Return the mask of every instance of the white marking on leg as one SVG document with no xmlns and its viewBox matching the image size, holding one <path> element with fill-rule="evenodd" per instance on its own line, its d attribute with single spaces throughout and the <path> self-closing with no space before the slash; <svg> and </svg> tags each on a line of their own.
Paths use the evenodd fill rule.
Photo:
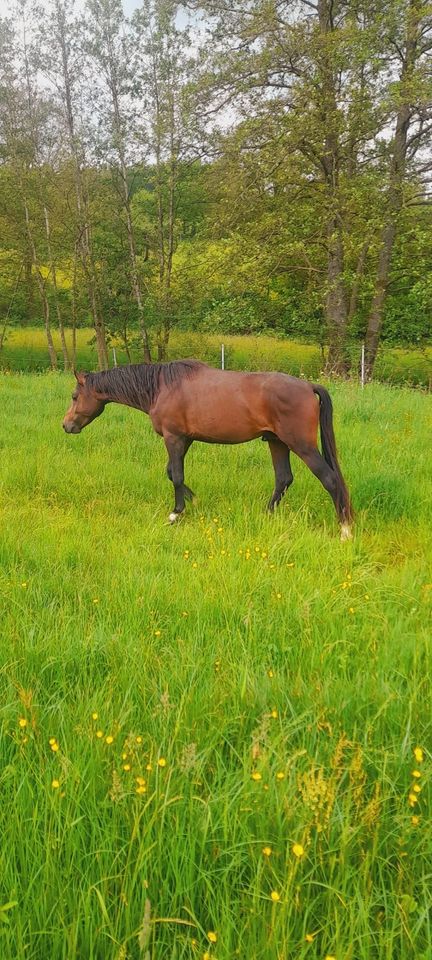
<svg viewBox="0 0 432 960">
<path fill-rule="evenodd" d="M 173 512 L 169 514 L 169 522 L 172 523 L 173 523 L 178 519 L 179 515 L 179 514 Z"/>
<path fill-rule="evenodd" d="M 342 523 L 341 526 L 341 534 L 340 538 L 342 542 L 349 540 L 352 540 L 352 535 L 351 526 L 347 523 Z"/>
</svg>

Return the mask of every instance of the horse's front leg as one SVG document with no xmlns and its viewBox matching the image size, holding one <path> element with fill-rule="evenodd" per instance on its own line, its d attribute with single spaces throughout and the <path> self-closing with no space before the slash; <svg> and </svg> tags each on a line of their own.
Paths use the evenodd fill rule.
<svg viewBox="0 0 432 960">
<path fill-rule="evenodd" d="M 185 497 L 192 499 L 194 495 L 192 491 L 184 483 L 184 457 L 192 442 L 190 439 L 167 434 L 164 438 L 169 458 L 167 469 L 167 473 L 169 478 L 173 483 L 175 495 L 175 503 L 173 512 L 168 516 L 171 523 L 175 521 L 184 510 L 185 506 Z"/>
</svg>

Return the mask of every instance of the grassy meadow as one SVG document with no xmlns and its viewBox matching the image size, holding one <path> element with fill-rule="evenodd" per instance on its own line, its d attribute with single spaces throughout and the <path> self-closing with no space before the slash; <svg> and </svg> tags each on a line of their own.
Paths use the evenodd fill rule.
<svg viewBox="0 0 432 960">
<path fill-rule="evenodd" d="M 0 381 L 0 649 L 1 785 L 0 956 L 5 960 L 335 960 L 425 960 L 432 957 L 430 776 L 431 770 L 431 643 L 432 397 L 375 384 L 362 391 L 352 383 L 331 385 L 340 458 L 358 515 L 353 542 L 340 544 L 332 503 L 316 479 L 293 457 L 294 483 L 274 518 L 264 512 L 274 476 L 265 442 L 229 448 L 194 444 L 186 460 L 186 479 L 198 497 L 177 526 L 166 523 L 173 502 L 163 445 L 142 413 L 113 405 L 80 436 L 65 436 L 60 425 L 72 391 L 72 378 L 62 374 L 2 374 Z"/>
</svg>

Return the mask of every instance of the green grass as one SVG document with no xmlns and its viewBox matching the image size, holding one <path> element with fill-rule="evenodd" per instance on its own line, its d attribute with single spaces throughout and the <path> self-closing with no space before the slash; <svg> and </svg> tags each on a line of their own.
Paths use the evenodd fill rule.
<svg viewBox="0 0 432 960">
<path fill-rule="evenodd" d="M 260 370 L 278 370 L 310 379 L 316 379 L 321 376 L 324 360 L 320 346 L 299 341 L 263 337 L 212 335 L 189 333 L 176 330 L 171 335 L 167 359 L 177 359 L 188 356 L 195 356 L 214 365 L 220 365 L 221 343 L 225 342 L 226 366 L 233 369 Z M 395 385 L 408 385 L 431 389 L 432 379 L 432 347 L 406 349 L 383 346 L 378 355 L 375 370 L 375 379 Z M 0 354 L 0 370 L 25 371 L 42 371 L 48 369 L 49 363 L 44 330 L 40 328 L 20 328 L 10 331 Z M 97 368 L 97 356 L 94 344 L 94 331 L 86 328 L 77 331 L 78 361 L 80 368 L 90 370 Z M 360 363 L 360 345 L 354 344 L 351 351 L 354 375 Z M 117 363 L 128 363 L 124 350 L 119 342 L 115 346 Z M 54 330 L 53 334 L 60 368 L 62 364 L 59 334 Z M 131 353 L 133 362 L 142 362 L 141 350 L 136 346 Z M 67 339 L 70 344 L 71 334 L 67 330 Z M 112 347 L 109 357 L 113 363 Z"/>
<path fill-rule="evenodd" d="M 173 502 L 163 445 L 141 413 L 113 405 L 79 437 L 66 437 L 60 427 L 73 385 L 69 376 L 46 374 L 1 377 L 0 474 L 0 586 L 1 852 L 0 955 L 3 960 L 148 960 L 174 960 L 252 958 L 256 960 L 424 960 L 431 957 L 430 682 L 431 574 L 431 397 L 375 385 L 362 392 L 352 384 L 331 385 L 341 460 L 358 514 L 354 542 L 340 544 L 331 501 L 314 477 L 293 457 L 295 482 L 274 519 L 263 511 L 273 483 L 268 449 L 259 441 L 231 449 L 194 444 L 186 460 L 186 477 L 199 498 L 176 527 L 165 523 Z M 409 806 L 413 769 L 421 772 L 418 804 Z M 151 909 L 149 931 L 139 939 L 147 899 Z M 418 745 L 424 749 L 423 763 L 413 758 Z M 146 792 L 137 793 L 138 777 L 146 781 Z M 296 859 L 293 844 L 304 847 L 304 855 Z"/>
</svg>

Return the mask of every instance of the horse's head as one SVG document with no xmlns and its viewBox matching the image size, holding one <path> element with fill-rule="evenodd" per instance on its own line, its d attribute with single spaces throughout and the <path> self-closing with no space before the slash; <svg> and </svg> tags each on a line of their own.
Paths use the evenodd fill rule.
<svg viewBox="0 0 432 960">
<path fill-rule="evenodd" d="M 63 428 L 67 434 L 77 434 L 103 412 L 106 401 L 99 396 L 95 390 L 90 387 L 86 382 L 86 374 L 74 371 L 77 382 L 72 397 L 72 403 L 65 416 L 63 422 Z"/>
</svg>

